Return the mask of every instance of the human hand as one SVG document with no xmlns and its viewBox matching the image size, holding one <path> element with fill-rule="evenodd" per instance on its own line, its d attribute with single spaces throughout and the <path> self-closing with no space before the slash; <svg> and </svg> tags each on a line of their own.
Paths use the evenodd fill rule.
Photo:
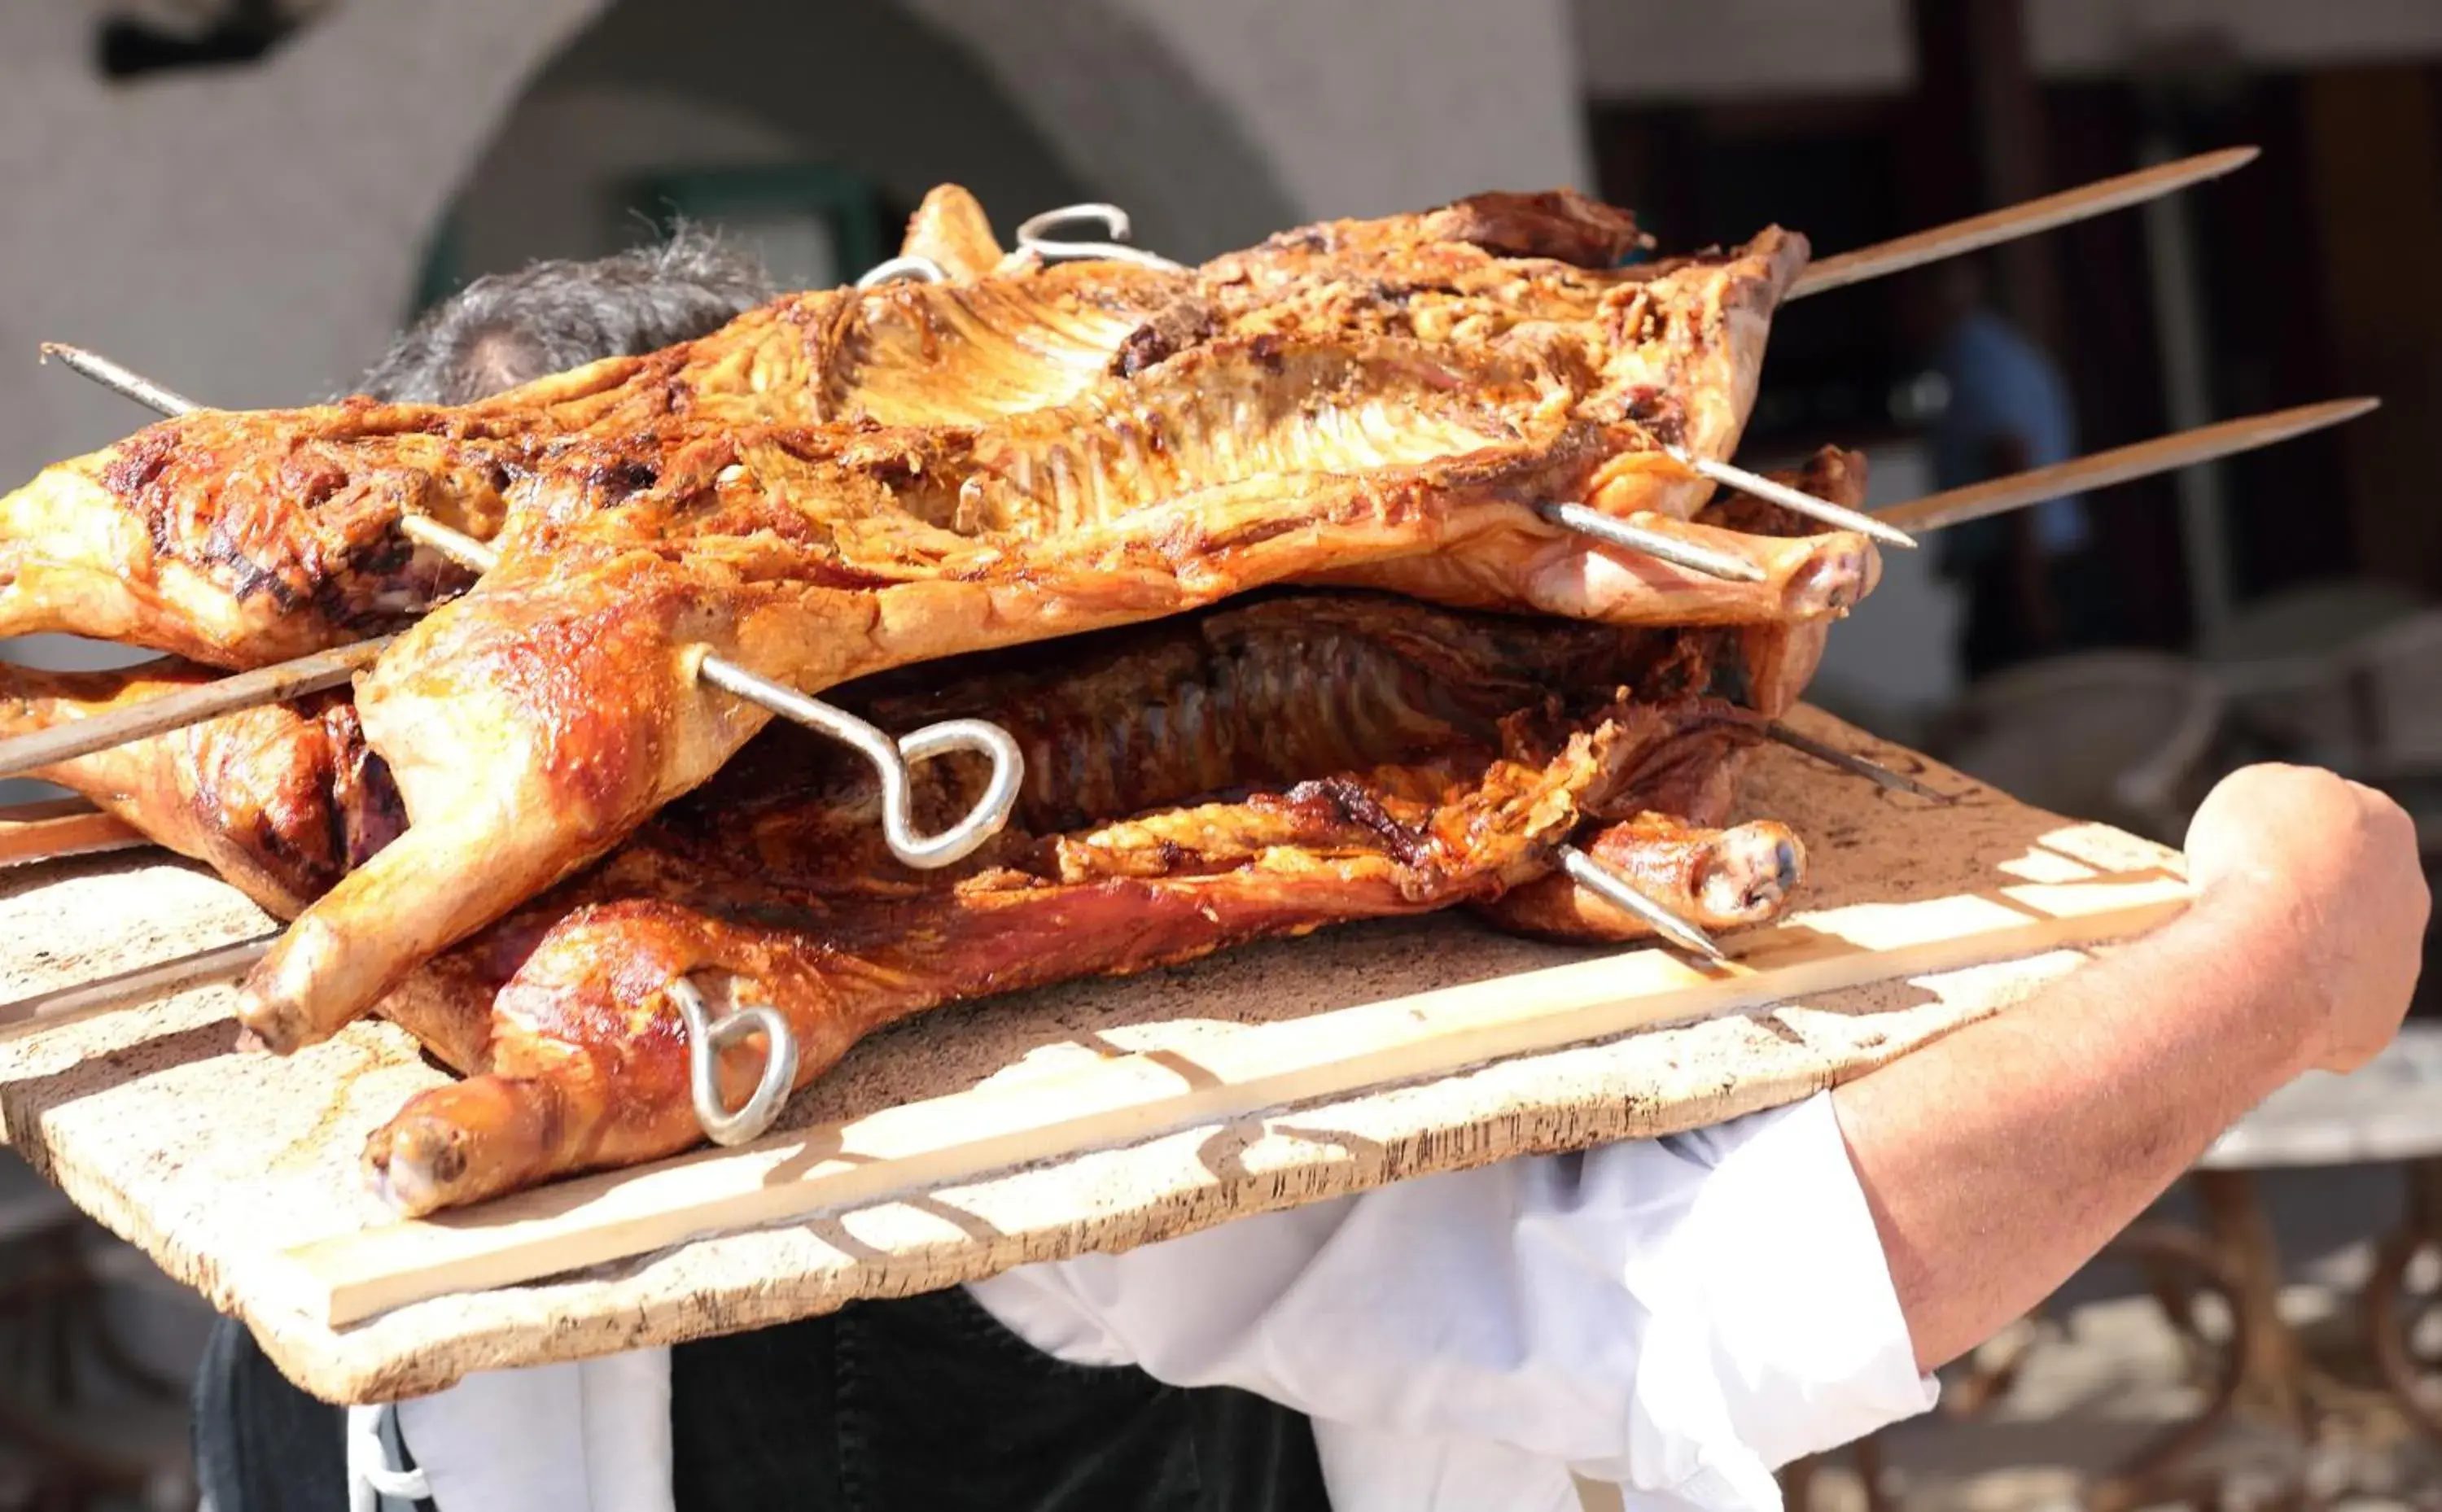
<svg viewBox="0 0 2442 1512">
<path fill-rule="evenodd" d="M 2302 1011 L 2300 1069 L 2355 1070 L 2391 1041 L 2404 1016 L 2419 972 L 2431 900 L 2419 861 L 2413 820 L 2385 794 L 2319 769 L 2267 763 L 2233 772 L 2215 786 L 2192 819 L 2185 846 L 2201 909 L 2223 914 L 2232 927 L 2261 934 L 2254 943 L 2270 947 L 2272 959 L 2289 963 Z"/>
</svg>

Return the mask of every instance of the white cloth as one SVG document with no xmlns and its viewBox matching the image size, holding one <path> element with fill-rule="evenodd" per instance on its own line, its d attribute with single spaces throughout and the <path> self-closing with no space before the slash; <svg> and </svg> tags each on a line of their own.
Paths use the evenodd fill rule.
<svg viewBox="0 0 2442 1512">
<path fill-rule="evenodd" d="M 1631 1507 L 1720 1512 L 1777 1506 L 1772 1468 L 1929 1409 L 1935 1383 L 1920 1375 L 1870 1217 L 1826 1095 L 1686 1136 L 1424 1177 L 1135 1249 L 1021 1268 L 970 1288 L 985 1309 L 1031 1344 L 1074 1364 L 1134 1365 L 1173 1385 L 1236 1385 L 1308 1413 L 1336 1512 L 1568 1512 L 1578 1504 L 1569 1472 L 1622 1485 Z M 666 1355 L 656 1350 L 582 1365 L 484 1375 L 401 1409 L 401 1430 L 445 1512 L 502 1512 L 546 1504 L 584 1512 L 669 1512 Z"/>
</svg>

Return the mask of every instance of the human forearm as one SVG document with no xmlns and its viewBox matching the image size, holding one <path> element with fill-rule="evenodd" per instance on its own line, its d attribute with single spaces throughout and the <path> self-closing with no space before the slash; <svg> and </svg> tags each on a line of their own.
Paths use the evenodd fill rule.
<svg viewBox="0 0 2442 1512">
<path fill-rule="evenodd" d="M 1963 1353 L 2040 1300 L 2146 1206 L 2227 1126 L 2280 1084 L 2312 1066 L 2346 1072 L 2373 1057 L 2395 1034 L 2415 984 L 2430 905 L 2412 823 L 2389 798 L 2321 771 L 2261 765 L 2226 777 L 2197 810 L 2185 844 L 2199 899 L 2184 917 L 1996 1018 L 1973 1026 L 1837 1091 L 1833 1102 L 1920 1364 L 1928 1370 Z"/>
<path fill-rule="evenodd" d="M 1968 1029 L 1838 1090 L 1833 1103 L 1879 1232 L 1920 1367 L 1930 1370 L 1964 1353 L 2045 1297 L 2159 1195 L 2232 1120 L 2301 1068 L 2305 1012 L 2271 999 L 2298 992 L 2269 931 L 2251 927 L 2243 898 L 2219 895 L 2150 938 L 2068 977 L 2027 1004 Z"/>
</svg>

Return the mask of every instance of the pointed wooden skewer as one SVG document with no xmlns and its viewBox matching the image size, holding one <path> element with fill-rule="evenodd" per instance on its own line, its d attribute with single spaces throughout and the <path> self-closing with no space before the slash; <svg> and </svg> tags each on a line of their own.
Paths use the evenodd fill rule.
<svg viewBox="0 0 2442 1512">
<path fill-rule="evenodd" d="M 190 688 L 42 730 L 0 739 L 0 776 L 13 776 L 252 707 L 292 700 L 338 685 L 373 664 L 392 638 L 387 636 L 335 647 L 252 671 L 234 674 Z"/>
<path fill-rule="evenodd" d="M 1877 519 L 1914 531 L 1929 532 L 2073 494 L 2096 489 L 2258 448 L 2358 418 L 2379 407 L 2377 397 L 2358 397 L 2317 403 L 2220 422 L 1924 497 L 1876 511 Z"/>
<path fill-rule="evenodd" d="M 2260 155 L 2260 149 L 2248 146 L 2219 150 L 2144 169 L 1812 263 L 1800 272 L 1783 300 L 1794 301 L 1970 252 L 2123 209 L 2235 171 Z"/>
<path fill-rule="evenodd" d="M 123 822 L 79 798 L 39 801 L 0 808 L 0 868 L 151 846 L 153 841 Z"/>
</svg>

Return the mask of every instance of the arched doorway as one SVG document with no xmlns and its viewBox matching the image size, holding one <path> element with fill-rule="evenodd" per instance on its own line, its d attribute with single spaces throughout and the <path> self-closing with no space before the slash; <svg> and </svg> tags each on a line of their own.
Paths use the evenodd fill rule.
<svg viewBox="0 0 2442 1512">
<path fill-rule="evenodd" d="M 597 256 L 643 241 L 673 212 L 719 225 L 763 254 L 782 282 L 805 287 L 847 279 L 894 248 L 900 223 L 926 189 L 952 180 L 976 192 L 1005 233 L 1023 216 L 1055 204 L 1116 196 L 1112 184 L 1141 183 L 1142 142 L 1075 124 L 1107 116 L 1113 100 L 1159 87 L 1173 125 L 1200 145 L 1181 162 L 1176 205 L 1217 195 L 1267 228 L 1288 219 L 1285 195 L 1230 119 L 1144 27 L 1097 15 L 1094 50 L 1059 77 L 987 56 L 977 47 L 1006 24 L 982 5 L 928 0 L 924 18 L 895 6 L 778 7 L 748 0 L 616 0 L 538 71 L 474 163 L 436 229 L 413 304 L 428 301 L 470 277 L 546 257 Z M 1153 246 L 1203 229 L 1171 204 L 1138 205 L 1140 238 Z M 1036 122 L 1048 118 L 1071 146 L 1065 154 Z"/>
</svg>

